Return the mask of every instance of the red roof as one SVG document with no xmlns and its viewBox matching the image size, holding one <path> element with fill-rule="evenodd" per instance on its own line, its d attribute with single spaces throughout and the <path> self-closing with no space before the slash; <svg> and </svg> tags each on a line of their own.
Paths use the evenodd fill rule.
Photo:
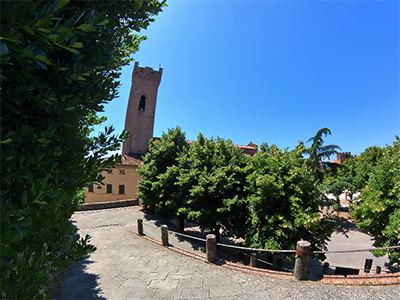
<svg viewBox="0 0 400 300">
<path fill-rule="evenodd" d="M 129 156 L 127 155 L 123 155 L 122 158 L 122 163 L 117 165 L 135 165 L 133 166 L 143 165 L 143 161 Z"/>
<path fill-rule="evenodd" d="M 119 165 L 130 165 L 137 166 L 145 164 L 143 162 L 143 161 L 129 156 L 127 155 L 122 155 L 121 163 L 116 164 Z M 105 158 L 103 161 L 106 160 Z"/>
</svg>

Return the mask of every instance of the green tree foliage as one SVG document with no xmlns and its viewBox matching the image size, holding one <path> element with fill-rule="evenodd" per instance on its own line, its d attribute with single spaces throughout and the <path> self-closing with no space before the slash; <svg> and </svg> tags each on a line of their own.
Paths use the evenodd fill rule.
<svg viewBox="0 0 400 300">
<path fill-rule="evenodd" d="M 221 228 L 225 234 L 243 237 L 248 221 L 247 191 L 245 190 L 249 156 L 234 146 L 230 140 L 216 139 L 206 139 L 200 134 L 198 137 L 197 142 L 190 146 L 189 151 L 178 158 L 180 171 L 177 185 L 181 189 L 189 192 L 186 194 L 185 205 L 178 211 L 188 216 L 188 219 L 197 223 L 202 230 L 214 232 L 219 240 L 219 232 Z"/>
<path fill-rule="evenodd" d="M 358 161 L 358 163 L 355 169 L 355 173 L 354 184 L 357 189 L 360 190 L 366 186 L 370 176 L 373 174 L 376 165 L 383 154 L 383 149 L 377 146 L 373 146 L 366 149 L 361 155 Z"/>
<path fill-rule="evenodd" d="M 144 38 L 133 32 L 145 28 L 156 14 L 161 11 L 164 1 L 63 1 L 1 1 L 1 80 L 2 84 L 0 144 L 1 143 L 1 292 L 3 299 L 28 299 L 49 297 L 42 289 L 49 284 L 52 272 L 61 267 L 67 267 L 71 261 L 79 259 L 94 248 L 87 244 L 88 237 L 80 239 L 79 234 L 70 239 L 74 232 L 68 220 L 79 204 L 78 192 L 92 180 L 101 180 L 98 171 L 113 162 L 114 156 L 102 163 L 102 159 L 108 151 L 117 149 L 124 136 L 112 135 L 113 127 L 108 128 L 96 137 L 88 137 L 93 125 L 99 124 L 103 120 L 95 115 L 103 109 L 103 105 L 116 96 L 120 69 L 131 61 L 130 54 L 138 49 L 138 45 Z"/>
<path fill-rule="evenodd" d="M 149 151 L 143 160 L 144 164 L 137 172 L 142 178 L 138 186 L 138 197 L 142 199 L 142 204 L 146 207 L 157 207 L 159 211 L 170 217 L 175 217 L 179 208 L 183 205 L 180 196 L 181 191 L 177 190 L 175 185 L 177 181 L 177 177 L 180 169 L 172 167 L 178 165 L 177 156 L 188 148 L 188 144 L 184 133 L 178 126 L 177 128 L 168 130 L 168 133 L 163 133 L 160 139 L 150 141 Z"/>
<path fill-rule="evenodd" d="M 270 147 L 264 143 L 261 149 L 253 158 L 251 162 L 253 172 L 248 178 L 250 193 L 251 227 L 245 242 L 252 247 L 268 249 L 295 249 L 298 240 L 303 239 L 311 242 L 313 250 L 326 250 L 326 243 L 329 239 L 335 227 L 332 218 L 326 215 L 322 217 L 319 208 L 321 204 L 320 198 L 314 178 L 314 170 L 307 165 L 302 157 L 305 150 L 304 143 L 300 143 L 293 151 L 281 150 L 274 145 Z"/>
<path fill-rule="evenodd" d="M 335 165 L 324 161 L 325 158 L 329 159 L 331 155 L 336 154 L 340 147 L 336 145 L 323 145 L 324 143 L 323 136 L 331 135 L 331 131 L 327 128 L 322 128 L 317 132 L 315 136 L 311 138 L 307 141 L 312 143 L 311 147 L 307 148 L 304 152 L 309 154 L 308 162 L 311 167 L 314 171 L 314 177 L 316 181 L 323 182 L 323 174 L 322 170 L 328 167 L 336 167 Z"/>
<path fill-rule="evenodd" d="M 362 190 L 361 197 L 361 201 L 351 206 L 351 215 L 358 222 L 357 226 L 362 230 L 371 234 L 374 238 L 374 247 L 381 247 L 396 246 L 400 245 L 400 139 L 396 135 L 396 141 L 392 145 L 382 149 L 375 147 L 367 148 L 366 155 L 362 154 L 360 164 L 364 164 L 367 160 L 374 166 L 365 174 L 366 165 L 357 169 L 362 170 L 361 177 L 369 177 Z M 375 256 L 382 256 L 388 253 L 391 264 L 400 263 L 400 249 L 394 249 L 392 250 L 386 250 L 374 251 Z"/>
</svg>

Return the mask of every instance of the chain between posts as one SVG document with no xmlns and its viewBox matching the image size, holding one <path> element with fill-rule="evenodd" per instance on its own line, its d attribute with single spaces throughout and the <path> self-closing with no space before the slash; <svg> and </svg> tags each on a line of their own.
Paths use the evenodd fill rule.
<svg viewBox="0 0 400 300">
<path fill-rule="evenodd" d="M 348 250 L 316 251 L 311 251 L 311 254 L 319 254 L 342 253 L 346 253 L 367 252 L 381 250 L 386 250 L 400 248 L 400 245 L 396 246 L 394 246 L 377 248 L 363 249 L 352 250 Z M 226 244 L 218 243 L 216 244 L 219 246 L 244 250 L 263 252 L 267 252 L 288 253 L 296 253 L 296 250 L 284 250 L 266 249 L 262 249 L 245 247 Z M 195 237 L 177 232 L 170 230 L 168 230 L 168 232 L 174 234 L 189 238 L 200 241 L 205 242 L 206 242 L 206 239 Z M 148 226 L 155 228 L 160 228 L 155 226 L 143 222 L 143 225 Z"/>
</svg>

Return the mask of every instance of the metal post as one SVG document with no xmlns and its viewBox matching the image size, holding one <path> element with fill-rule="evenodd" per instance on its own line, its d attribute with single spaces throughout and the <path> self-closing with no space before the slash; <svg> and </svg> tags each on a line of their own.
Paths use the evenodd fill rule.
<svg viewBox="0 0 400 300">
<path fill-rule="evenodd" d="M 373 259 L 367 259 L 365 260 L 364 271 L 365 273 L 369 273 L 372 267 Z"/>
<path fill-rule="evenodd" d="M 143 235 L 143 219 L 137 219 L 137 225 L 138 233 L 139 235 Z"/>
<path fill-rule="evenodd" d="M 252 267 L 256 267 L 257 260 L 257 256 L 256 253 L 251 253 L 250 260 L 250 266 Z"/>
<path fill-rule="evenodd" d="M 207 261 L 211 263 L 212 263 L 215 261 L 216 257 L 216 236 L 213 234 L 208 234 L 206 237 L 206 249 Z"/>
<path fill-rule="evenodd" d="M 282 259 L 280 258 L 278 259 L 277 260 L 277 269 L 278 271 L 282 271 Z"/>
<path fill-rule="evenodd" d="M 294 280 L 303 280 L 307 279 L 307 273 L 308 259 L 310 254 L 311 248 L 311 243 L 307 241 L 302 240 L 297 242 L 296 253 L 295 265 L 294 272 L 293 276 Z"/>
<path fill-rule="evenodd" d="M 166 225 L 162 225 L 161 228 L 161 237 L 163 246 L 165 247 L 169 245 L 168 236 L 168 226 Z"/>
</svg>

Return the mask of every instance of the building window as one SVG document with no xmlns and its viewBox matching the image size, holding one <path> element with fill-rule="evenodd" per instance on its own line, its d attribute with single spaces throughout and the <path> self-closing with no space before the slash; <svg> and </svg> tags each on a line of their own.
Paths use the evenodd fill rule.
<svg viewBox="0 0 400 300">
<path fill-rule="evenodd" d="M 113 174 L 112 169 L 108 169 L 106 170 L 108 174 L 112 174 L 112 172 Z"/>
<path fill-rule="evenodd" d="M 125 170 L 120 170 L 119 174 L 125 175 Z"/>
<path fill-rule="evenodd" d="M 94 192 L 93 183 L 91 183 L 88 188 L 89 193 L 90 192 Z"/>
<path fill-rule="evenodd" d="M 142 95 L 140 99 L 139 107 L 139 111 L 145 111 L 146 99 L 145 95 Z"/>
<path fill-rule="evenodd" d="M 102 187 L 103 186 L 99 185 L 98 184 L 97 189 L 102 189 Z"/>
<path fill-rule="evenodd" d="M 112 193 L 112 185 L 111 184 L 107 184 L 107 193 L 110 194 Z"/>
<path fill-rule="evenodd" d="M 125 186 L 123 185 L 119 185 L 119 194 L 125 194 Z"/>
</svg>

